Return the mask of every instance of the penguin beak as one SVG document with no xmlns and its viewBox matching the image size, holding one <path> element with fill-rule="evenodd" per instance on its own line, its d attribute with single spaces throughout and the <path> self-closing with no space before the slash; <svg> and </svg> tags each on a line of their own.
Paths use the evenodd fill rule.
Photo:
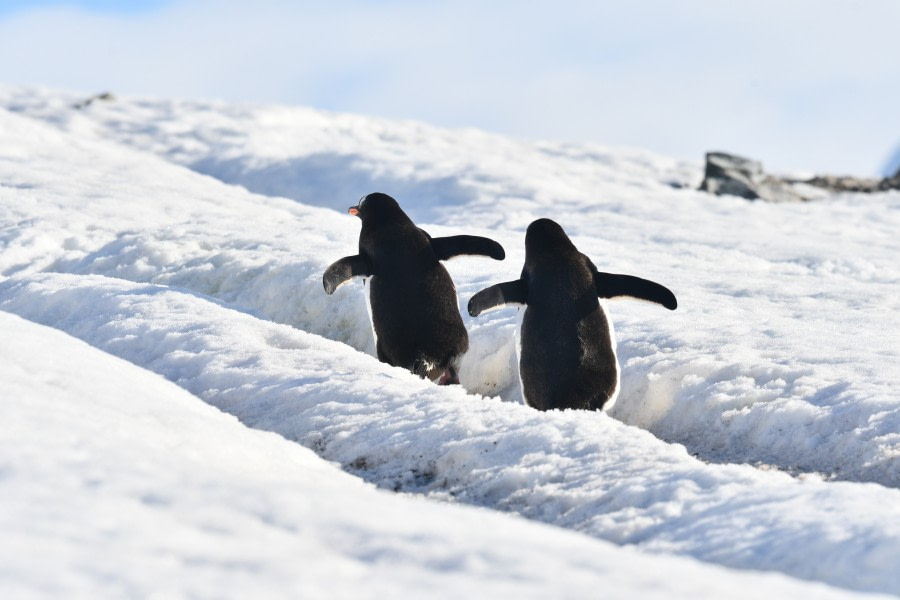
<svg viewBox="0 0 900 600">
<path fill-rule="evenodd" d="M 359 211 L 358 207 L 354 206 L 353 206 L 348 209 L 348 213 L 351 215 L 355 216 L 359 216 Z"/>
</svg>

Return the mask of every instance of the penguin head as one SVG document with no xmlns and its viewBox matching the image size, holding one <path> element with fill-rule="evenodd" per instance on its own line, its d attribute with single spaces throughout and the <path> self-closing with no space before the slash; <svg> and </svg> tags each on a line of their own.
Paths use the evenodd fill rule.
<svg viewBox="0 0 900 600">
<path fill-rule="evenodd" d="M 526 256 L 550 252 L 555 253 L 566 250 L 575 250 L 575 247 L 560 225 L 550 219 L 542 218 L 532 222 L 527 228 L 525 240 Z"/>
<path fill-rule="evenodd" d="M 387 194 L 377 192 L 368 194 L 360 199 L 356 206 L 351 206 L 348 210 L 349 214 L 359 217 L 364 222 L 375 223 L 385 220 L 403 218 L 408 220 L 408 218 L 399 206 L 396 200 Z"/>
</svg>

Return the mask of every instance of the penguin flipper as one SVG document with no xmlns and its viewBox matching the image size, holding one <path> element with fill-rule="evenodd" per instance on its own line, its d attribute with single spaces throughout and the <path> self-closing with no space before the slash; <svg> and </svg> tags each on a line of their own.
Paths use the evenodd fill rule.
<svg viewBox="0 0 900 600">
<path fill-rule="evenodd" d="M 431 238 L 431 245 L 438 260 L 446 260 L 461 255 L 481 255 L 490 257 L 496 260 L 504 260 L 505 252 L 502 246 L 497 242 L 485 237 L 465 235 Z"/>
<path fill-rule="evenodd" d="M 632 297 L 660 304 L 670 310 L 675 310 L 677 306 L 677 300 L 675 296 L 668 288 L 652 281 L 629 275 L 595 272 L 594 279 L 598 297 L 605 298 L 611 298 L 625 296 Z"/>
<path fill-rule="evenodd" d="M 485 311 L 494 308 L 507 304 L 521 304 L 523 305 L 527 303 L 527 288 L 525 282 L 521 279 L 512 281 L 496 284 L 480 291 L 471 298 L 468 304 L 468 311 L 471 316 L 476 317 Z"/>
<path fill-rule="evenodd" d="M 323 276 L 323 285 L 326 292 L 329 295 L 333 294 L 336 289 L 354 277 L 359 276 L 368 276 L 372 275 L 371 269 L 367 260 L 360 255 L 355 255 L 342 258 L 329 266 L 326 270 Z"/>
</svg>

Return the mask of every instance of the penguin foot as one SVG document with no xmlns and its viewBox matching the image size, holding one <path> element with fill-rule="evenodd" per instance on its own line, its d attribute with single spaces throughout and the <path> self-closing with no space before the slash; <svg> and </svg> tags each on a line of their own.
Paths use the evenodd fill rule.
<svg viewBox="0 0 900 600">
<path fill-rule="evenodd" d="M 449 367 L 440 378 L 438 381 L 438 385 L 447 385 L 460 384 L 457 371 L 453 367 Z"/>
</svg>

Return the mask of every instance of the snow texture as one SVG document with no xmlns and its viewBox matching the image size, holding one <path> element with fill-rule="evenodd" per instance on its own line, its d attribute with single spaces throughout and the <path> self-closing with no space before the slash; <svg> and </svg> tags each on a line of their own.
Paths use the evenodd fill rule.
<svg viewBox="0 0 900 600">
<path fill-rule="evenodd" d="M 599 589 L 609 598 L 723 597 L 738 582 L 737 597 L 749 599 L 759 593 L 788 597 L 810 592 L 828 598 L 850 597 L 820 585 L 800 584 L 783 577 L 728 572 L 685 559 L 648 556 L 572 533 L 490 511 L 431 503 L 374 489 L 325 462 L 310 451 L 272 434 L 250 430 L 156 375 L 97 350 L 63 334 L 0 311 L 0 324 L 6 341 L 0 349 L 0 376 L 3 382 L 4 424 L 0 431 L 2 530 L 0 593 L 4 598 L 149 597 L 381 598 L 399 593 L 422 597 L 593 597 Z"/>
<path fill-rule="evenodd" d="M 802 205 L 771 205 L 693 192 L 701 167 L 634 150 L 513 140 L 487 134 L 293 108 L 121 99 L 72 109 L 81 96 L 39 88 L 0 88 L 0 310 L 61 330 L 83 342 L 2 313 L 4 402 L 3 531 L 17 543 L 4 545 L 0 586 L 37 595 L 146 594 L 166 581 L 175 595 L 240 594 L 257 586 L 286 595 L 335 588 L 338 596 L 439 588 L 445 595 L 515 593 L 588 597 L 605 585 L 613 597 L 758 595 L 845 594 L 833 588 L 711 565 L 777 572 L 852 590 L 900 594 L 900 427 L 898 313 L 900 194 L 844 195 Z M 320 278 L 329 262 L 355 252 L 359 223 L 342 212 L 372 190 L 388 192 L 431 235 L 484 234 L 504 244 L 505 262 L 470 256 L 447 262 L 463 305 L 482 287 L 519 276 L 525 228 L 534 218 L 550 215 L 603 271 L 628 273 L 661 282 L 679 296 L 677 312 L 630 300 L 609 302 L 622 370 L 622 392 L 609 414 L 572 411 L 541 413 L 522 405 L 515 355 L 516 308 L 463 318 L 472 338 L 461 368 L 462 387 L 440 388 L 376 361 L 362 283 L 347 285 L 326 297 Z M 63 577 L 43 585 L 29 559 L 50 550 Z M 374 490 L 346 472 L 384 489 L 426 496 L 437 503 Z"/>
</svg>

